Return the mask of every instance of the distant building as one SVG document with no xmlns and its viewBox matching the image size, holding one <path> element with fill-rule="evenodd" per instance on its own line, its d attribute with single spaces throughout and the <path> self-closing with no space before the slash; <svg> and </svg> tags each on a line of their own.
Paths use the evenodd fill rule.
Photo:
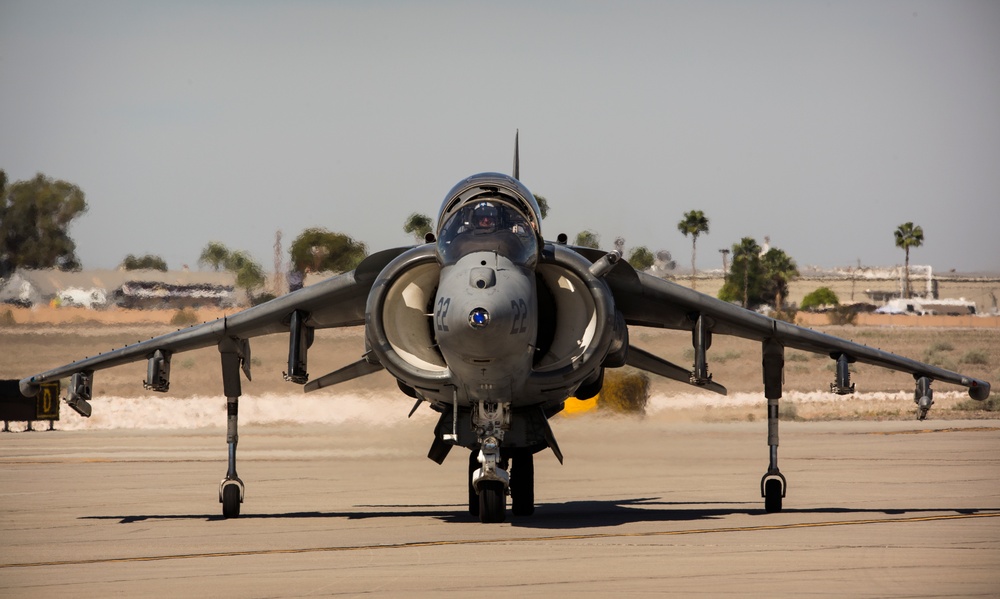
<svg viewBox="0 0 1000 599">
<path fill-rule="evenodd" d="M 888 301 L 885 305 L 875 310 L 876 313 L 885 314 L 941 315 L 976 315 L 976 303 L 963 298 L 957 299 L 931 299 L 915 298 L 907 299 L 897 298 Z"/>
<path fill-rule="evenodd" d="M 125 308 L 168 308 L 229 307 L 241 303 L 235 288 L 235 275 L 227 272 L 209 272 L 138 270 L 102 270 L 69 272 L 53 270 L 19 270 L 0 283 L 0 302 L 27 307 L 41 305 L 80 306 L 95 309 L 102 309 L 113 305 Z"/>
</svg>

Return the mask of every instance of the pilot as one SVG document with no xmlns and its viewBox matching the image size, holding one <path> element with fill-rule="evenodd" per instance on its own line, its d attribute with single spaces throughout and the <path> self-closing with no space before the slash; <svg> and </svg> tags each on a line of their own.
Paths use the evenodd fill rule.
<svg viewBox="0 0 1000 599">
<path fill-rule="evenodd" d="M 497 208 L 491 203 L 487 202 L 483 202 L 475 206 L 473 214 L 473 221 L 474 225 L 477 230 L 490 232 L 496 229 L 497 223 Z"/>
</svg>

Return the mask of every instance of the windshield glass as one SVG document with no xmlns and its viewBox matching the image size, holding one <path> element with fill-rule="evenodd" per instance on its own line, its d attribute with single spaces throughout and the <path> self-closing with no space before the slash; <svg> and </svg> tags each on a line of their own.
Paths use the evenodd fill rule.
<svg viewBox="0 0 1000 599">
<path fill-rule="evenodd" d="M 441 228 L 437 246 L 445 264 L 454 263 L 464 255 L 476 251 L 492 251 L 504 256 L 516 264 L 533 267 L 537 258 L 538 244 L 527 219 L 519 212 L 509 205 L 495 200 L 484 200 L 472 202 L 455 212 Z"/>
</svg>

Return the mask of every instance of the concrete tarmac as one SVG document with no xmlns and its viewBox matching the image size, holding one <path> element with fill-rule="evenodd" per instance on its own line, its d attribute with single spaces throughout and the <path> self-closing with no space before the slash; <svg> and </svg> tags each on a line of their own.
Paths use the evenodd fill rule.
<svg viewBox="0 0 1000 599">
<path fill-rule="evenodd" d="M 240 519 L 222 519 L 217 487 L 227 468 L 223 412 L 219 428 L 188 430 L 57 431 L 0 434 L 0 597 L 210 596 L 245 597 L 387 596 L 552 596 L 991 597 L 1000 596 L 1000 430 L 995 421 L 947 421 L 783 423 L 779 464 L 790 485 L 782 513 L 765 514 L 758 484 L 768 464 L 765 421 L 722 424 L 674 422 L 662 414 L 642 419 L 587 416 L 552 421 L 567 462 L 561 466 L 549 451 L 536 456 L 536 515 L 485 526 L 469 516 L 466 503 L 467 452 L 457 449 L 441 467 L 425 458 L 431 439 L 431 419 L 395 420 L 382 426 L 352 423 L 331 426 L 283 424 L 242 428 L 237 469 L 247 489 Z"/>
</svg>

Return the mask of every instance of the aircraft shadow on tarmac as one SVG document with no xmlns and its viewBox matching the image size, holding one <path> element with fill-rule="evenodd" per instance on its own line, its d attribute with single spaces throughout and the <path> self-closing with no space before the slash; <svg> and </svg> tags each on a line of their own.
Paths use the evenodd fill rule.
<svg viewBox="0 0 1000 599">
<path fill-rule="evenodd" d="M 701 503 L 658 501 L 652 498 L 589 500 L 537 504 L 534 515 L 526 517 L 508 516 L 508 522 L 515 527 L 558 530 L 608 527 L 647 522 L 688 522 L 706 520 L 717 520 L 736 515 L 762 516 L 767 515 L 759 502 Z M 357 505 L 358 511 L 329 512 L 243 513 L 239 520 L 270 519 L 329 519 L 340 518 L 350 520 L 411 517 L 435 518 L 443 522 L 456 523 L 479 522 L 478 516 L 470 515 L 463 505 L 396 505 Z M 784 508 L 782 514 L 818 514 L 859 516 L 872 515 L 960 514 L 965 515 L 996 511 L 996 508 L 956 508 L 860 509 L 836 507 L 802 509 Z M 158 520 L 189 520 L 220 521 L 227 520 L 220 514 L 185 515 L 179 514 L 144 514 L 136 515 L 82 516 L 82 520 L 117 520 L 121 525 Z"/>
</svg>

